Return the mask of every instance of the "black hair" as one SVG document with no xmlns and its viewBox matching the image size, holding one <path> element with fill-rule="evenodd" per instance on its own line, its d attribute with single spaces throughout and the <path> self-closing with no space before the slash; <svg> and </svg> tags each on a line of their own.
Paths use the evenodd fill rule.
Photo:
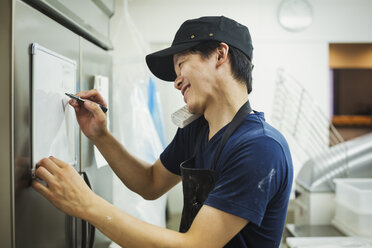
<svg viewBox="0 0 372 248">
<path fill-rule="evenodd" d="M 232 73 L 235 79 L 246 84 L 248 94 L 250 94 L 252 90 L 252 72 L 253 66 L 249 58 L 245 54 L 235 47 L 229 46 L 229 51 L 228 53 L 230 57 Z M 190 48 L 186 52 L 194 53 L 198 53 L 204 58 L 208 58 L 216 49 L 216 48 L 220 46 L 220 41 L 206 41 L 208 42 L 203 42 L 194 47 Z"/>
</svg>

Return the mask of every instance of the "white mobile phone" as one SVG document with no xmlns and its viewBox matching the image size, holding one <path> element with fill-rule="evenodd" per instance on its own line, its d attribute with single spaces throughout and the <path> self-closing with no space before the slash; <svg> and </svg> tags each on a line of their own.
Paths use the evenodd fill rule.
<svg viewBox="0 0 372 248">
<path fill-rule="evenodd" d="M 189 113 L 187 105 L 184 106 L 175 112 L 171 115 L 172 122 L 177 126 L 181 128 L 185 127 L 186 126 L 201 116 Z"/>
</svg>

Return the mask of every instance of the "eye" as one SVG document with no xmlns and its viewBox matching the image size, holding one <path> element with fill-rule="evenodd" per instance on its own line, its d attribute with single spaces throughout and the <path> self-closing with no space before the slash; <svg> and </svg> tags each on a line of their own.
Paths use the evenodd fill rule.
<svg viewBox="0 0 372 248">
<path fill-rule="evenodd" d="M 178 63 L 178 67 L 181 68 L 181 66 L 183 63 L 183 61 Z"/>
</svg>

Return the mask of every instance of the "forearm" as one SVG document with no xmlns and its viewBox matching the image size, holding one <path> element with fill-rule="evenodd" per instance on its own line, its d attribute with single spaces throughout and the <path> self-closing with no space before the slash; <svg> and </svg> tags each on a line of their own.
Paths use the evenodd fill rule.
<svg viewBox="0 0 372 248">
<path fill-rule="evenodd" d="M 108 237 L 116 243 L 124 247 L 160 247 L 164 248 L 169 247 L 193 247 L 189 244 L 190 240 L 187 238 L 187 234 L 184 234 L 149 224 L 139 220 L 125 213 L 98 196 L 96 197 L 94 205 L 85 211 L 82 217 L 92 224 Z"/>
<path fill-rule="evenodd" d="M 150 191 L 154 189 L 152 185 L 153 181 L 152 172 L 152 165 L 145 162 L 135 157 L 129 153 L 111 133 L 107 132 L 104 136 L 103 134 L 99 139 L 92 139 L 93 142 L 99 150 L 115 173 L 128 188 L 146 198 L 153 194 Z"/>
</svg>

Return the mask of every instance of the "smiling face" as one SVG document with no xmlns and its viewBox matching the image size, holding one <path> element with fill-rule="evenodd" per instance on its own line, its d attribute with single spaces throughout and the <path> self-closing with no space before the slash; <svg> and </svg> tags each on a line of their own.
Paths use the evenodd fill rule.
<svg viewBox="0 0 372 248">
<path fill-rule="evenodd" d="M 189 112 L 195 114 L 203 114 L 208 105 L 216 98 L 215 91 L 216 90 L 215 75 L 216 65 L 214 56 L 210 56 L 209 58 L 202 58 L 200 54 L 196 53 L 180 53 L 173 56 L 174 67 L 177 77 L 174 83 L 175 88 L 181 91 L 185 102 L 188 106 Z"/>
</svg>

